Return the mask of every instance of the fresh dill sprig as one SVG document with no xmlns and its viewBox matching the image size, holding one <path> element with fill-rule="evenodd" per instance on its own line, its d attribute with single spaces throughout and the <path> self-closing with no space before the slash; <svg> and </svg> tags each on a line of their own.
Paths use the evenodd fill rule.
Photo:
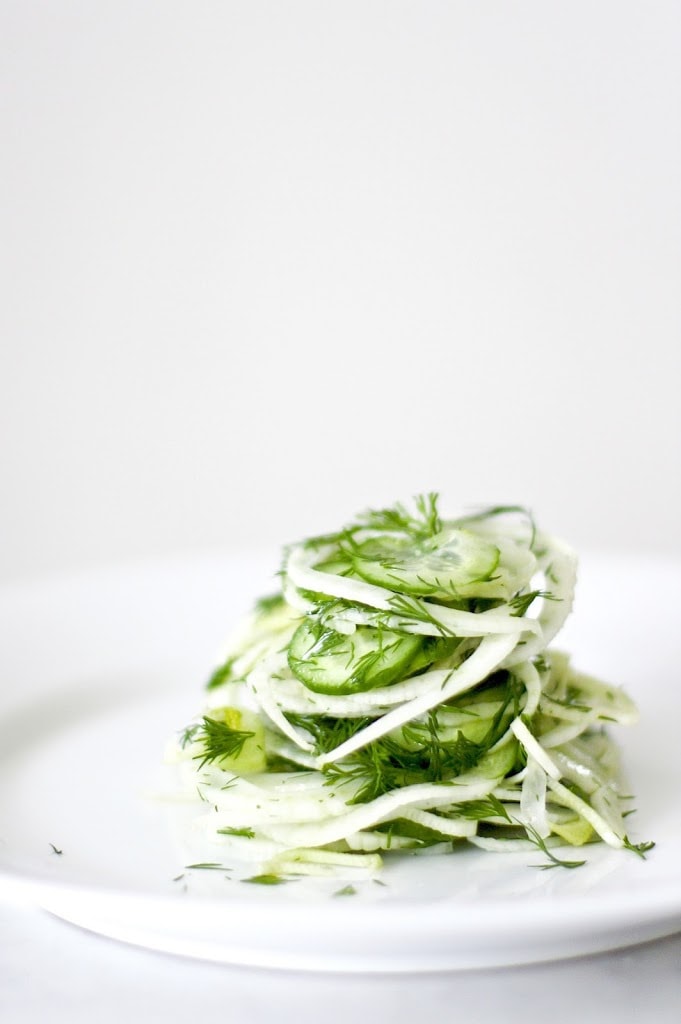
<svg viewBox="0 0 681 1024">
<path fill-rule="evenodd" d="M 284 603 L 283 593 L 277 592 L 272 594 L 260 597 L 256 601 L 254 607 L 254 612 L 258 614 L 264 614 L 274 610 Z"/>
<path fill-rule="evenodd" d="M 388 601 L 392 614 L 396 614 L 403 620 L 425 623 L 435 627 L 439 635 L 453 637 L 454 632 L 437 619 L 433 615 L 422 601 L 405 594 L 394 594 Z"/>
<path fill-rule="evenodd" d="M 482 820 L 494 817 L 501 818 L 510 824 L 512 823 L 509 813 L 501 801 L 491 793 L 487 798 L 472 801 L 468 801 L 460 805 L 457 809 L 457 815 L 467 819 L 478 820 Z"/>
<path fill-rule="evenodd" d="M 355 887 L 350 884 L 348 884 L 333 893 L 334 896 L 346 896 L 355 895 L 357 891 Z"/>
<path fill-rule="evenodd" d="M 227 872 L 231 870 L 231 868 L 223 864 L 216 862 L 200 862 L 184 866 L 188 870 L 218 870 Z"/>
<path fill-rule="evenodd" d="M 230 658 L 215 669 L 204 686 L 208 690 L 212 690 L 232 680 L 233 676 L 233 667 L 235 658 Z"/>
<path fill-rule="evenodd" d="M 645 859 L 645 855 L 657 845 L 652 841 L 642 842 L 635 844 L 632 843 L 626 835 L 623 839 L 623 847 L 628 850 L 634 853 L 643 859 Z"/>
<path fill-rule="evenodd" d="M 583 703 L 576 699 L 573 693 L 568 692 L 565 698 L 558 698 L 547 693 L 544 698 L 544 703 L 542 706 L 546 705 L 547 710 L 550 711 L 550 705 L 554 704 L 572 710 L 583 712 L 588 712 L 592 710 L 591 706 Z"/>
<path fill-rule="evenodd" d="M 439 496 L 437 492 L 430 492 L 426 494 L 417 495 L 414 500 L 420 520 L 423 525 L 421 530 L 428 536 L 434 536 L 442 530 L 443 526 L 438 509 Z"/>
<path fill-rule="evenodd" d="M 411 513 L 401 502 L 391 507 L 375 510 L 368 510 L 358 520 L 358 525 L 364 528 L 379 531 L 404 533 L 416 539 L 430 537 L 441 531 L 442 525 L 438 510 L 439 495 L 435 491 L 426 494 L 416 495 L 414 499 L 415 513 Z"/>
<path fill-rule="evenodd" d="M 207 764 L 229 757 L 237 757 L 241 752 L 246 741 L 256 735 L 253 731 L 233 729 L 227 723 L 203 715 L 202 722 L 188 727 L 184 732 L 180 743 L 183 747 L 190 742 L 197 742 L 202 744 L 203 748 L 202 752 L 195 755 L 195 759 L 200 761 L 199 771 Z"/>
<path fill-rule="evenodd" d="M 292 725 L 308 732 L 314 742 L 314 754 L 320 755 L 333 750 L 367 726 L 373 720 L 369 717 L 347 718 L 335 718 L 328 716 L 298 713 L 287 711 L 284 715 Z"/>
<path fill-rule="evenodd" d="M 545 841 L 540 835 L 534 827 L 528 824 L 523 825 L 530 842 L 538 848 L 548 859 L 549 863 L 539 865 L 541 870 L 546 870 L 558 867 L 562 867 L 572 869 L 583 866 L 586 862 L 585 860 L 567 860 L 559 858 L 550 850 Z"/>
<path fill-rule="evenodd" d="M 243 882 L 251 884 L 268 885 L 276 885 L 283 884 L 290 880 L 283 877 L 277 874 L 271 873 L 262 873 L 246 878 L 242 879 Z"/>
<path fill-rule="evenodd" d="M 348 804 L 367 802 L 395 789 L 425 781 L 446 784 L 475 767 L 484 755 L 505 734 L 510 718 L 518 712 L 522 686 L 512 675 L 507 674 L 505 696 L 482 738 L 477 741 L 471 740 L 459 729 L 454 738 L 442 739 L 436 710 L 429 711 L 424 721 L 414 721 L 403 726 L 400 740 L 393 735 L 383 736 L 340 761 L 326 764 L 323 770 L 330 783 L 349 783 L 357 785 L 356 793 L 348 800 Z"/>
<path fill-rule="evenodd" d="M 518 594 L 509 601 L 509 606 L 514 610 L 510 613 L 516 617 L 520 617 L 524 616 L 536 598 L 542 598 L 546 600 L 557 600 L 549 591 L 541 590 L 534 590 L 526 593 Z"/>
</svg>

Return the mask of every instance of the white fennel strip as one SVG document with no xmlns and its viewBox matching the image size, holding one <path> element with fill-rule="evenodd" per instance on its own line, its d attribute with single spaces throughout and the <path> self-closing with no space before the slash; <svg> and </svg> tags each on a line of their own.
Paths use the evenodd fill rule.
<svg viewBox="0 0 681 1024">
<path fill-rule="evenodd" d="M 534 665 L 530 662 L 522 662 L 514 666 L 513 673 L 523 684 L 526 690 L 526 696 L 523 714 L 529 718 L 535 713 L 540 704 L 541 692 L 541 681 L 539 673 Z"/>
<path fill-rule="evenodd" d="M 247 678 L 247 684 L 254 698 L 271 723 L 303 751 L 312 751 L 313 745 L 308 737 L 290 723 L 283 714 L 277 702 L 272 680 L 273 673 L 285 670 L 285 661 L 280 657 L 276 657 L 263 663 L 251 672 Z"/>
<path fill-rule="evenodd" d="M 390 611 L 390 600 L 393 595 L 391 591 L 379 586 L 354 579 L 314 569 L 310 566 L 331 554 L 331 550 L 299 547 L 292 549 L 285 564 L 285 571 L 292 583 L 298 588 L 309 592 L 322 594 L 356 603 L 364 604 L 386 611 Z"/>
<path fill-rule="evenodd" d="M 368 803 L 356 805 L 345 814 L 318 824 L 267 827 L 268 837 L 284 843 L 307 847 L 323 846 L 341 840 L 348 834 L 360 831 L 396 817 L 405 807 L 424 807 L 447 806 L 455 801 L 459 802 L 480 799 L 488 795 L 497 783 L 497 779 L 485 778 L 472 773 L 458 777 L 456 787 L 427 784 L 418 784 L 391 791 Z"/>
<path fill-rule="evenodd" d="M 497 636 L 484 638 L 471 656 L 456 669 L 441 670 L 441 674 L 433 672 L 432 676 L 438 675 L 437 685 L 431 687 L 423 694 L 389 712 L 366 727 L 341 745 L 317 759 L 320 766 L 343 758 L 455 696 L 471 688 L 492 672 L 515 646 L 515 637 Z"/>
<path fill-rule="evenodd" d="M 400 817 L 452 838 L 466 838 L 475 834 L 477 830 L 477 821 L 461 818 L 447 818 L 419 808 L 405 808 L 400 813 Z"/>
<path fill-rule="evenodd" d="M 529 730 L 521 718 L 516 718 L 511 724 L 510 729 L 525 749 L 528 755 L 532 757 L 552 779 L 559 779 L 561 775 L 560 770 Z"/>
<path fill-rule="evenodd" d="M 393 598 L 393 610 L 389 613 L 368 610 L 360 607 L 348 607 L 334 612 L 328 616 L 329 623 L 342 632 L 344 625 L 355 626 L 361 625 L 372 626 L 382 625 L 386 628 L 426 636 L 454 636 L 470 638 L 499 634 L 520 635 L 524 633 L 537 633 L 539 628 L 535 620 L 518 616 L 513 613 L 491 610 L 475 613 L 452 609 L 410 596 L 398 604 Z"/>
<path fill-rule="evenodd" d="M 275 855 L 265 866 L 266 873 L 300 874 L 323 877 L 338 875 L 339 869 L 352 877 L 371 878 L 382 868 L 382 858 L 374 853 L 351 853 L 313 849 L 291 849 Z"/>
<path fill-rule="evenodd" d="M 531 638 L 507 659 L 507 666 L 513 666 L 520 660 L 530 660 L 541 654 L 557 634 L 572 610 L 576 580 L 577 562 L 575 552 L 561 541 L 551 538 L 542 537 L 542 542 L 546 544 L 547 549 L 544 573 L 550 598 L 543 599 L 543 606 L 538 617 L 540 632 Z"/>
<path fill-rule="evenodd" d="M 297 611 L 303 614 L 312 613 L 316 611 L 317 607 L 314 602 L 306 598 L 296 587 L 288 576 L 284 576 L 282 587 L 283 596 L 288 604 Z"/>
<path fill-rule="evenodd" d="M 598 813 L 589 803 L 582 799 L 561 783 L 551 777 L 548 781 L 549 788 L 563 805 L 575 811 L 588 822 L 606 843 L 612 847 L 619 848 L 623 846 L 623 836 L 617 833 L 606 820 L 603 815 Z"/>
<path fill-rule="evenodd" d="M 302 713 L 314 713 L 349 718 L 380 715 L 398 705 L 402 705 L 427 692 L 440 693 L 442 684 L 451 674 L 454 669 L 438 669 L 425 672 L 389 686 L 342 696 L 315 693 L 310 691 L 294 678 L 277 680 L 275 691 L 278 705 L 284 710 Z"/>
<path fill-rule="evenodd" d="M 548 822 L 546 805 L 547 785 L 547 776 L 545 770 L 533 757 L 528 755 L 527 766 L 528 770 L 521 787 L 520 804 L 520 819 L 524 825 L 534 829 L 542 838 L 546 838 L 550 833 L 550 827 Z"/>
<path fill-rule="evenodd" d="M 536 628 L 534 622 L 505 612 L 487 611 L 476 613 L 461 611 L 415 598 L 408 598 L 404 603 L 406 608 L 413 608 L 413 614 L 400 614 L 401 604 L 396 601 L 396 593 L 383 587 L 311 568 L 311 563 L 319 559 L 319 550 L 296 548 L 291 551 L 285 569 L 289 579 L 299 589 L 341 599 L 356 605 L 363 605 L 383 612 L 392 613 L 394 617 L 387 620 L 383 616 L 381 621 L 394 627 L 427 635 L 481 636 L 502 633 L 519 634 Z M 345 611 L 337 615 L 337 619 L 363 624 L 374 624 L 378 619 L 363 618 L 360 611 Z M 301 606 L 308 599 L 302 596 Z"/>
<path fill-rule="evenodd" d="M 617 778 L 619 773 L 619 758 L 613 743 L 609 741 L 606 751 L 599 757 L 593 755 L 584 743 L 573 741 L 567 743 L 560 748 L 552 751 L 552 757 L 561 768 L 562 777 L 577 784 L 584 792 L 589 793 L 595 792 L 599 787 Z"/>
<path fill-rule="evenodd" d="M 589 727 L 592 724 L 598 720 L 598 716 L 592 712 L 576 722 L 565 723 L 555 728 L 542 733 L 541 738 L 541 743 L 544 749 L 548 750 L 559 747 L 575 739 L 584 733 Z"/>
</svg>

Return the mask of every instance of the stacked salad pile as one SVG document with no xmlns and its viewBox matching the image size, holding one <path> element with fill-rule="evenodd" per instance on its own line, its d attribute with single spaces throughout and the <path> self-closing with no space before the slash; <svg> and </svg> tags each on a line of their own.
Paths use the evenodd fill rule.
<svg viewBox="0 0 681 1024">
<path fill-rule="evenodd" d="M 617 751 L 604 726 L 636 722 L 637 708 L 621 690 L 574 669 L 564 653 L 547 649 L 571 610 L 576 574 L 576 555 L 564 543 L 539 531 L 525 509 L 504 506 L 452 520 L 442 519 L 434 493 L 390 508 L 366 513 L 333 534 L 313 537 L 285 549 L 278 593 L 259 600 L 208 683 L 204 709 L 170 745 L 170 759 L 177 764 L 183 793 L 201 809 L 196 823 L 233 858 L 255 862 L 268 879 L 291 873 L 374 874 L 394 852 L 453 852 L 467 843 L 488 851 L 540 848 L 549 864 L 577 865 L 558 850 L 596 841 L 644 852 L 629 841 L 624 824 L 627 797 L 620 792 Z"/>
</svg>

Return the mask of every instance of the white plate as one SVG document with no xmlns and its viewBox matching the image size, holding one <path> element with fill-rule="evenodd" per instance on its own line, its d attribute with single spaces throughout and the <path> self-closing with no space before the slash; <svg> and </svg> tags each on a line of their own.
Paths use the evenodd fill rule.
<svg viewBox="0 0 681 1024">
<path fill-rule="evenodd" d="M 96 932 L 152 948 L 224 962 L 312 969 L 378 971 L 450 969 L 531 962 L 610 949 L 669 934 L 681 928 L 681 807 L 678 748 L 681 696 L 678 602 L 679 566 L 643 560 L 585 559 L 573 619 L 561 638 L 579 666 L 622 684 L 641 706 L 641 724 L 617 732 L 638 807 L 630 837 L 658 843 L 647 859 L 597 846 L 587 848 L 588 864 L 576 870 L 539 870 L 542 858 L 523 854 L 494 855 L 470 849 L 454 855 L 411 858 L 386 866 L 384 884 L 360 883 L 354 895 L 335 895 L 343 883 L 305 879 L 274 887 L 247 885 L 234 872 L 186 870 L 189 855 L 176 838 L 183 811 L 148 798 L 166 737 L 189 721 L 202 697 L 201 687 L 226 633 L 254 596 L 273 589 L 277 555 L 195 559 L 0 589 L 0 686 L 0 897 L 33 902 L 61 917 Z"/>
</svg>

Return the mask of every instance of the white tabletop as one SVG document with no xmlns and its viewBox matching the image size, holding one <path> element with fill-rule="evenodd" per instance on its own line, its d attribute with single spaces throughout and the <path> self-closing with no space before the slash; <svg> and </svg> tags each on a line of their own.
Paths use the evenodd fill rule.
<svg viewBox="0 0 681 1024">
<path fill-rule="evenodd" d="M 89 934 L 34 908 L 0 908 L 0 1017 L 9 1024 L 80 1022 L 183 1022 L 193 1018 L 202 1022 L 247 1020 L 249 1024 L 268 1021 L 326 1022 L 381 1019 L 396 1023 L 418 1020 L 447 1021 L 460 1016 L 480 1024 L 490 1021 L 552 1020 L 552 1024 L 576 1021 L 606 1023 L 644 1020 L 664 1024 L 678 1021 L 681 1014 L 681 935 L 602 955 L 518 968 L 375 976 L 278 971 L 217 965 L 152 952 Z"/>
</svg>

